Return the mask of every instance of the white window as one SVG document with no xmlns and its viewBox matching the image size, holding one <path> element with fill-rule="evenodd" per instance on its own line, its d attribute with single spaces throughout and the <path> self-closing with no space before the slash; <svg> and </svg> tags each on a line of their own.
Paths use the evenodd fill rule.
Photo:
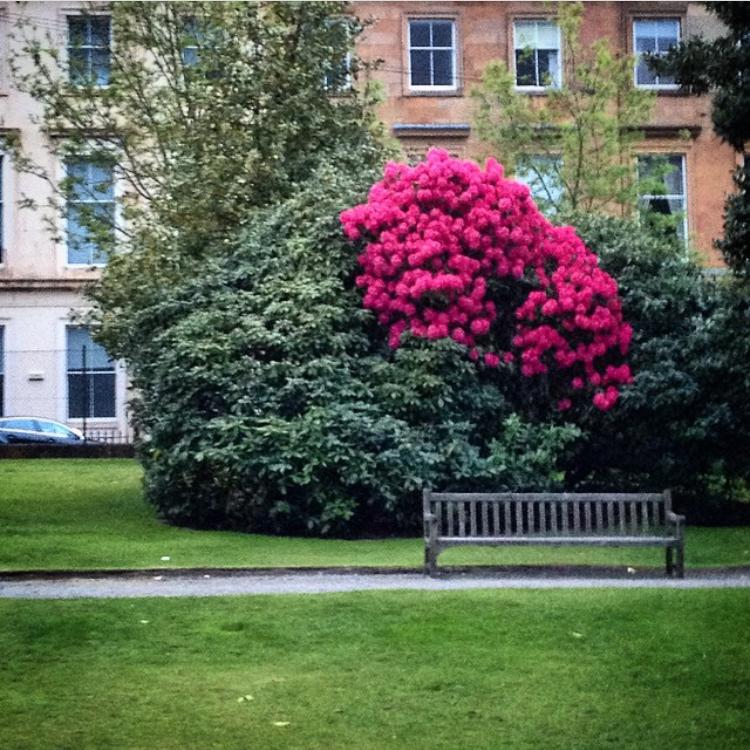
<svg viewBox="0 0 750 750">
<path fill-rule="evenodd" d="M 68 43 L 67 49 L 68 57 L 69 81 L 75 85 L 107 86 L 110 81 L 111 53 L 111 25 L 109 16 L 101 15 L 67 15 Z"/>
<path fill-rule="evenodd" d="M 5 186 L 3 178 L 4 172 L 4 156 L 0 152 L 0 263 L 5 262 L 5 228 L 3 218 L 4 220 L 5 206 Z"/>
<path fill-rule="evenodd" d="M 115 364 L 104 348 L 93 340 L 87 328 L 68 326 L 67 330 L 67 399 L 69 419 L 96 418 L 116 418 L 116 383 Z"/>
<path fill-rule="evenodd" d="M 555 155 L 538 155 L 530 154 L 519 157 L 516 167 L 516 179 L 529 187 L 532 196 L 542 210 L 548 213 L 553 213 L 559 205 L 563 194 L 563 186 L 561 174 L 562 166 L 562 157 Z"/>
<path fill-rule="evenodd" d="M 685 157 L 680 154 L 647 154 L 638 156 L 638 172 L 639 184 L 643 187 L 639 199 L 641 210 L 653 216 L 663 216 L 673 221 L 676 232 L 681 241 L 686 242 L 688 236 Z"/>
<path fill-rule="evenodd" d="M 352 77 L 351 73 L 352 67 L 352 56 L 349 51 L 336 63 L 331 65 L 330 69 L 326 73 L 324 77 L 324 86 L 325 90 L 335 94 L 335 93 L 348 91 L 352 85 Z"/>
<path fill-rule="evenodd" d="M 456 78 L 456 61 L 455 24 L 452 20 L 438 19 L 413 19 L 408 22 L 409 36 L 409 78 L 411 90 L 453 90 L 457 89 Z"/>
<path fill-rule="evenodd" d="M 194 16 L 189 16 L 184 18 L 183 33 L 183 45 L 181 51 L 182 60 L 184 65 L 188 67 L 197 65 L 199 61 L 199 50 L 205 40 L 205 33 Z"/>
<path fill-rule="evenodd" d="M 4 415 L 4 363 L 5 359 L 4 342 L 4 326 L 0 326 L 0 416 Z"/>
<path fill-rule="evenodd" d="M 113 170 L 112 165 L 100 160 L 82 158 L 68 160 L 66 164 L 66 176 L 68 197 L 67 206 L 67 260 L 70 265 L 102 265 L 106 263 L 106 254 L 102 247 L 103 242 L 111 242 L 114 234 L 115 222 L 115 204 Z"/>
<path fill-rule="evenodd" d="M 537 20 L 514 21 L 514 59 L 516 87 L 521 88 L 538 89 L 546 87 L 559 87 L 561 83 L 561 51 L 560 31 L 557 24 L 551 21 Z"/>
<path fill-rule="evenodd" d="M 635 84 L 640 87 L 674 89 L 676 85 L 673 77 L 654 75 L 643 58 L 644 52 L 659 56 L 665 54 L 672 47 L 678 44 L 680 40 L 680 20 L 675 18 L 666 18 L 662 19 L 636 19 L 633 23 L 635 61 Z"/>
</svg>

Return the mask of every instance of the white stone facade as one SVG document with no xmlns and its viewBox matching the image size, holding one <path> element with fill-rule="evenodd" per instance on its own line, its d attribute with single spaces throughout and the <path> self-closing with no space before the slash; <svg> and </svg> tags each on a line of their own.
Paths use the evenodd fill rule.
<svg viewBox="0 0 750 750">
<path fill-rule="evenodd" d="M 78 427 L 82 426 L 81 403 L 74 403 L 76 378 L 70 367 L 68 326 L 87 309 L 82 288 L 100 273 L 100 268 L 70 264 L 62 219 L 49 210 L 21 208 L 22 199 L 30 197 L 43 206 L 53 194 L 52 188 L 42 179 L 16 170 L 7 152 L 2 159 L 2 256 L 0 264 L 0 350 L 2 378 L 2 413 L 7 416 L 17 415 L 47 417 Z M 32 2 L 28 3 L 1 2 L 0 10 L 0 135 L 18 139 L 25 153 L 52 175 L 60 178 L 62 169 L 50 152 L 50 137 L 32 119 L 40 114 L 38 104 L 14 88 L 8 59 L 17 54 L 12 37 L 14 25 L 22 14 L 43 34 L 47 35 L 64 49 L 67 36 L 67 16 L 77 12 L 77 3 Z M 88 405 L 94 397 L 94 372 L 90 374 L 85 412 L 87 431 L 91 434 L 110 432 L 123 436 L 128 433 L 127 376 L 122 364 L 112 363 L 112 372 L 97 375 L 96 388 L 100 404 L 89 410 Z M 44 220 L 45 216 L 52 219 L 56 230 L 52 233 Z M 102 384 L 107 392 L 102 401 Z"/>
</svg>

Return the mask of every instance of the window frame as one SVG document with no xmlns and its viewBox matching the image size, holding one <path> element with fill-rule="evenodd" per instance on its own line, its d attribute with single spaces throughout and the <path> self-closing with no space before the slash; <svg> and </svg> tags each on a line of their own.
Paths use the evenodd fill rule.
<svg viewBox="0 0 750 750">
<path fill-rule="evenodd" d="M 6 249 L 5 236 L 6 238 L 6 185 L 5 172 L 7 156 L 2 148 L 0 148 L 0 268 L 4 266 L 5 261 Z M 2 413 L 0 403 L 0 414 Z"/>
<path fill-rule="evenodd" d="M 551 89 L 558 89 L 562 87 L 564 74 L 563 67 L 563 41 L 561 28 L 552 17 L 524 17 L 520 16 L 512 18 L 510 29 L 510 42 L 509 46 L 514 82 L 514 89 L 519 92 L 538 93 L 543 93 Z M 517 35 L 516 26 L 521 23 L 543 23 L 554 25 L 557 33 L 558 71 L 554 84 L 546 85 L 519 85 L 516 64 L 516 39 Z M 538 78 L 538 59 L 536 53 L 540 47 L 533 47 L 535 54 L 535 70 Z M 539 35 L 535 31 L 535 36 Z"/>
<path fill-rule="evenodd" d="M 94 378 L 97 374 L 112 376 L 112 394 L 113 414 L 109 416 L 84 416 L 77 417 L 71 416 L 71 400 L 70 375 L 83 375 L 83 369 L 69 368 L 68 358 L 70 350 L 69 337 L 69 331 L 73 329 L 85 329 L 92 339 L 90 326 L 82 325 L 77 325 L 69 321 L 65 323 L 64 332 L 65 347 L 63 353 L 63 370 L 65 399 L 64 400 L 64 418 L 59 420 L 66 423 L 78 425 L 84 422 L 96 424 L 110 423 L 119 420 L 119 384 L 118 365 L 117 361 L 108 355 L 111 369 L 96 372 L 87 369 L 88 377 Z"/>
<path fill-rule="evenodd" d="M 71 87 L 79 89 L 91 88 L 96 89 L 106 89 L 111 83 L 113 42 L 112 13 L 104 11 L 89 11 L 70 9 L 65 9 L 62 14 L 64 19 L 65 35 L 64 45 L 65 51 L 65 63 L 67 67 L 67 81 Z M 92 50 L 105 48 L 108 52 L 108 73 L 106 83 L 99 83 L 90 79 L 88 81 L 76 82 L 71 76 L 71 64 L 70 51 L 73 47 L 70 43 L 71 39 L 69 19 L 82 18 L 88 21 L 94 17 L 107 18 L 109 22 L 108 45 L 105 47 L 97 45 L 82 45 L 78 47 Z"/>
<path fill-rule="evenodd" d="M 71 202 L 67 197 L 65 202 L 64 231 L 65 267 L 80 269 L 87 268 L 104 268 L 108 264 L 106 259 L 100 262 L 91 262 L 81 263 L 71 261 L 70 256 L 71 249 L 70 236 L 70 221 L 68 211 Z M 73 201 L 73 203 L 85 203 L 112 204 L 112 235 L 116 234 L 119 222 L 119 211 L 116 174 L 114 163 L 111 167 L 111 179 L 112 201 Z M 69 164 L 75 161 L 89 163 L 93 162 L 91 155 L 84 152 L 78 155 L 69 154 L 61 160 L 62 174 L 63 179 L 68 179 L 69 173 Z"/>
<path fill-rule="evenodd" d="M 636 169 L 638 169 L 639 161 L 643 158 L 662 158 L 679 157 L 681 161 L 680 165 L 682 194 L 667 193 L 661 194 L 642 194 L 638 191 L 638 200 L 639 204 L 644 199 L 650 200 L 656 198 L 666 200 L 681 200 L 683 205 L 681 221 L 682 232 L 682 236 L 677 232 L 678 239 L 687 247 L 689 240 L 689 214 L 687 174 L 688 161 L 686 152 L 672 151 L 644 151 L 636 154 Z"/>
<path fill-rule="evenodd" d="M 407 91 L 414 94 L 458 94 L 460 90 L 460 77 L 458 67 L 459 60 L 458 49 L 459 32 L 457 19 L 453 17 L 440 15 L 410 15 L 405 18 L 406 36 L 405 50 L 406 62 L 405 66 Z M 438 22 L 451 23 L 451 53 L 452 83 L 448 85 L 436 85 L 412 84 L 412 76 L 411 53 L 413 48 L 411 42 L 411 23 Z M 417 47 L 413 49 L 426 51 L 443 50 L 449 49 L 446 47 Z"/>
<path fill-rule="evenodd" d="M 677 37 L 676 44 L 680 43 L 683 37 L 683 28 L 684 22 L 682 17 L 678 15 L 635 15 L 630 18 L 631 26 L 631 37 L 632 53 L 634 58 L 633 73 L 633 84 L 638 89 L 668 92 L 678 91 L 681 87 L 677 82 L 665 84 L 660 83 L 644 84 L 638 82 L 638 67 L 641 55 L 637 49 L 637 44 L 636 27 L 639 22 L 672 21 L 677 22 Z"/>
<path fill-rule="evenodd" d="M 6 396 L 5 379 L 6 372 L 5 363 L 6 359 L 5 355 L 6 351 L 5 342 L 5 331 L 6 327 L 3 322 L 0 322 L 0 417 L 5 416 L 5 394 Z"/>
</svg>

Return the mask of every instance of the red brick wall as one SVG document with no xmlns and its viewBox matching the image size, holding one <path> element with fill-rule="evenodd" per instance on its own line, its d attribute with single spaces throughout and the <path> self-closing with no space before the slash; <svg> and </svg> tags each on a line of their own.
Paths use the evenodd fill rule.
<svg viewBox="0 0 750 750">
<path fill-rule="evenodd" d="M 358 52 L 366 60 L 383 62 L 370 76 L 382 84 L 386 98 L 379 110 L 380 117 L 392 128 L 393 124 L 471 125 L 473 104 L 469 92 L 480 80 L 484 67 L 490 60 L 498 58 L 510 63 L 512 55 L 512 23 L 514 18 L 550 16 L 549 4 L 536 2 L 353 2 L 352 9 L 360 18 L 372 20 L 362 37 Z M 731 173 L 737 160 L 733 150 L 715 137 L 710 123 L 710 100 L 706 97 L 690 97 L 671 92 L 659 93 L 643 146 L 643 152 L 661 151 L 686 154 L 688 231 L 709 265 L 720 265 L 721 261 L 711 242 L 721 235 L 723 205 L 726 194 L 732 190 Z M 452 18 L 456 21 L 458 86 L 455 92 L 426 93 L 410 91 L 407 78 L 407 18 L 421 16 L 433 18 Z M 697 30 L 705 34 L 717 33 L 716 24 L 699 3 L 611 2 L 586 2 L 582 31 L 584 43 L 607 37 L 615 49 L 632 52 L 632 21 L 635 16 L 680 17 L 683 35 Z M 486 148 L 470 133 L 453 130 L 417 135 L 414 129 L 402 142 L 407 151 L 421 150 L 432 144 L 442 146 L 457 154 L 478 158 L 486 156 Z M 679 129 L 689 129 L 692 134 L 687 140 L 678 135 Z"/>
</svg>

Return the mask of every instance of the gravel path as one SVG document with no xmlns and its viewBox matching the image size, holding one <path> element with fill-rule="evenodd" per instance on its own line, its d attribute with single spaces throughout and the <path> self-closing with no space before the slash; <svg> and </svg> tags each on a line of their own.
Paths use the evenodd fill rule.
<svg viewBox="0 0 750 750">
<path fill-rule="evenodd" d="M 43 599 L 214 596 L 276 594 L 314 594 L 374 590 L 437 590 L 504 589 L 595 588 L 659 588 L 682 589 L 739 587 L 750 588 L 750 571 L 690 571 L 685 579 L 670 579 L 653 572 L 634 573 L 618 572 L 605 574 L 551 571 L 547 570 L 534 573 L 528 571 L 493 573 L 455 573 L 432 579 L 416 573 L 361 573 L 326 571 L 304 572 L 253 572 L 211 573 L 167 572 L 156 575 L 131 574 L 51 578 L 28 577 L 0 578 L 0 598 Z"/>
</svg>

